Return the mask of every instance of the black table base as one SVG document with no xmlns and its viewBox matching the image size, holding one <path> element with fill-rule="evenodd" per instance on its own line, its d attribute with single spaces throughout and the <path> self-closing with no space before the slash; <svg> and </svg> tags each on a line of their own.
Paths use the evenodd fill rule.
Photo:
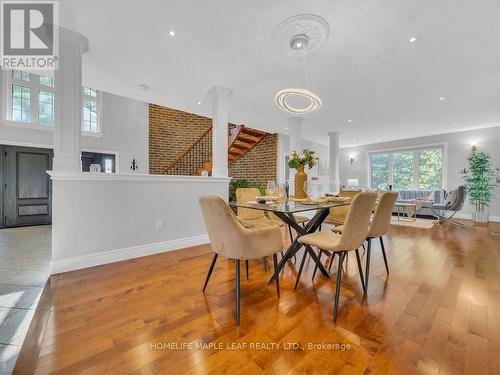
<svg viewBox="0 0 500 375">
<path fill-rule="evenodd" d="M 278 271 L 273 275 L 269 281 L 269 283 L 273 282 L 275 278 L 282 270 L 285 266 L 288 260 L 290 260 L 300 249 L 303 245 L 298 242 L 298 237 L 316 232 L 329 213 L 329 206 L 318 210 L 314 217 L 309 221 L 305 227 L 300 226 L 295 220 L 292 213 L 287 214 L 280 212 L 275 212 L 275 215 L 291 227 L 297 231 L 298 235 L 287 250 L 278 265 Z M 326 269 L 310 246 L 306 246 L 305 250 L 311 257 L 316 264 L 323 275 L 328 278 L 332 278 Z"/>
</svg>

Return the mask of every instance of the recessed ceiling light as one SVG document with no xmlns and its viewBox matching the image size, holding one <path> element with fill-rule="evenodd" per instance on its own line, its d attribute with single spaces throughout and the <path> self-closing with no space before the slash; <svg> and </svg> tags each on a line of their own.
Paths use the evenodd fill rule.
<svg viewBox="0 0 500 375">
<path fill-rule="evenodd" d="M 176 34 L 175 30 L 171 29 L 169 29 L 168 32 L 169 35 L 173 37 L 176 35 Z"/>
<path fill-rule="evenodd" d="M 418 36 L 411 36 L 408 38 L 408 42 L 411 43 L 415 43 L 419 38 Z"/>
<path fill-rule="evenodd" d="M 445 99 L 445 97 L 439 97 L 439 101 L 444 101 Z"/>
<path fill-rule="evenodd" d="M 287 126 L 286 128 L 285 126 L 284 130 L 288 130 Z"/>
<path fill-rule="evenodd" d="M 350 119 L 346 120 L 350 123 L 352 122 L 352 119 Z"/>
<path fill-rule="evenodd" d="M 146 90 L 150 87 L 146 84 L 142 83 L 138 85 L 139 88 L 143 90 Z"/>
<path fill-rule="evenodd" d="M 203 103 L 200 101 L 198 101 L 197 104 L 200 105 Z"/>
</svg>

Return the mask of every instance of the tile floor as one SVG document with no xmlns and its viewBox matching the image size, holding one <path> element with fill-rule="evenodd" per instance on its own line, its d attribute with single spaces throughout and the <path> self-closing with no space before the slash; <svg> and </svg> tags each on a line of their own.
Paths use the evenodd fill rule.
<svg viewBox="0 0 500 375">
<path fill-rule="evenodd" d="M 51 226 L 38 226 L 32 227 L 0 229 L 0 375 L 10 374 L 13 368 L 39 299 L 44 285 L 48 276 L 49 264 L 51 256 Z"/>
</svg>

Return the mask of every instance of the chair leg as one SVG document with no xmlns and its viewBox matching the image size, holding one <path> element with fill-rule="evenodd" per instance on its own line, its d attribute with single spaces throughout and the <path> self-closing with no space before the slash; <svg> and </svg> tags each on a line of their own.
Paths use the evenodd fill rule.
<svg viewBox="0 0 500 375">
<path fill-rule="evenodd" d="M 366 290 L 362 268 L 358 249 L 355 250 L 357 260 L 358 270 L 364 293 L 366 293 Z"/>
<path fill-rule="evenodd" d="M 387 274 L 389 274 L 389 269 L 386 255 L 385 248 L 383 240 L 383 236 L 379 237 L 380 242 L 382 251 L 382 253 L 384 261 Z"/>
<path fill-rule="evenodd" d="M 263 259 L 265 272 L 269 271 L 268 270 L 268 264 L 267 257 L 264 257 Z"/>
<path fill-rule="evenodd" d="M 294 240 L 293 239 L 292 233 L 290 225 L 288 225 L 288 226 L 289 235 L 291 243 L 293 243 Z"/>
<path fill-rule="evenodd" d="M 294 289 L 296 290 L 301 276 L 305 262 L 305 260 L 307 256 L 307 252 L 304 248 L 304 253 L 299 270 L 296 281 Z"/>
<path fill-rule="evenodd" d="M 235 313 L 236 323 L 238 326 L 240 323 L 240 260 L 238 259 L 236 260 L 235 281 L 236 302 L 236 309 Z"/>
<path fill-rule="evenodd" d="M 245 260 L 246 274 L 246 278 L 248 281 L 249 277 L 249 260 Z"/>
<path fill-rule="evenodd" d="M 334 260 L 334 257 L 336 253 L 334 251 L 331 255 L 330 259 L 330 263 L 329 266 L 328 271 L 331 272 L 331 268 L 333 264 Z"/>
<path fill-rule="evenodd" d="M 279 277 L 278 270 L 277 254 L 273 254 L 274 268 L 274 272 L 275 276 L 276 286 L 278 298 L 280 297 Z"/>
<path fill-rule="evenodd" d="M 337 276 L 337 280 L 335 298 L 334 304 L 333 321 L 336 322 L 339 302 L 342 273 L 342 266 L 345 254 L 344 250 L 343 252 L 338 253 L 339 257 L 338 266 Z"/>
<path fill-rule="evenodd" d="M 316 264 L 313 272 L 312 279 L 313 281 L 314 279 L 314 278 L 318 269 L 319 268 L 317 264 Z M 321 259 L 323 252 L 321 249 L 319 249 L 318 258 L 319 261 L 321 261 Z"/>
<path fill-rule="evenodd" d="M 208 282 L 210 278 L 216 262 L 217 259 L 219 254 L 215 253 L 212 260 L 207 276 L 204 284 L 203 291 L 204 292 L 207 286 Z"/>
<path fill-rule="evenodd" d="M 365 280 L 365 284 L 366 292 L 368 289 L 369 272 L 370 264 L 371 246 L 371 238 L 368 238 L 367 240 L 368 244 L 366 252 L 366 263 Z"/>
</svg>

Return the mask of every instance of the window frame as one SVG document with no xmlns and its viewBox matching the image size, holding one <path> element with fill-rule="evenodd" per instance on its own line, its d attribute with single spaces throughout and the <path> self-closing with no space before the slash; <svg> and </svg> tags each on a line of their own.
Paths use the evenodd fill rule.
<svg viewBox="0 0 500 375">
<path fill-rule="evenodd" d="M 2 122 L 6 125 L 26 129 L 32 129 L 48 131 L 53 131 L 56 119 L 55 107 L 56 93 L 56 83 L 54 80 L 54 87 L 46 86 L 39 83 L 40 74 L 36 72 L 30 72 L 30 82 L 22 81 L 13 79 L 13 69 L 8 70 L 2 70 L 0 75 L 1 83 L 1 99 L 0 103 L 1 109 L 0 113 Z M 12 84 L 22 85 L 30 88 L 30 122 L 14 121 L 12 118 Z M 39 123 L 39 116 L 38 112 L 39 108 L 39 91 L 44 91 L 54 93 L 54 122 L 51 126 Z M 96 101 L 97 111 L 97 126 L 98 132 L 87 132 L 83 131 L 83 104 L 85 97 L 83 94 L 84 87 L 82 85 L 82 99 L 80 108 L 82 112 L 81 132 L 83 136 L 99 137 L 103 136 L 102 107 L 102 92 L 96 89 L 96 97 L 91 97 Z M 34 75 L 37 79 L 33 79 Z M 34 98 L 37 100 L 32 100 Z M 36 119 L 36 121 L 31 120 Z"/>
<path fill-rule="evenodd" d="M 388 154 L 388 184 L 394 185 L 393 180 L 394 175 L 393 162 L 393 154 L 400 152 L 414 152 L 413 159 L 413 187 L 410 189 L 421 189 L 418 187 L 420 178 L 419 171 L 419 151 L 435 148 L 442 148 L 442 189 L 447 189 L 448 173 L 448 142 L 442 142 L 440 143 L 425 144 L 419 145 L 385 149 L 371 150 L 367 152 L 367 188 L 372 189 L 371 179 L 372 175 L 371 166 L 371 156 L 375 154 Z"/>
<path fill-rule="evenodd" d="M 39 123 L 39 92 L 44 91 L 52 94 L 55 102 L 55 87 L 46 86 L 39 83 L 39 79 L 40 75 L 35 72 L 29 72 L 30 76 L 30 81 L 28 82 L 22 80 L 14 79 L 13 74 L 14 70 L 2 70 L 2 118 L 7 124 L 24 128 L 32 128 L 44 130 L 53 130 L 55 123 L 55 111 L 53 112 L 54 122 L 50 125 Z M 30 90 L 30 120 L 29 122 L 13 120 L 12 115 L 13 108 L 12 97 L 12 85 L 28 87 Z M 32 120 L 36 118 L 36 122 Z"/>
<path fill-rule="evenodd" d="M 82 86 L 82 101 L 81 110 L 82 108 L 81 126 L 82 134 L 86 136 L 96 137 L 100 137 L 103 135 L 102 118 L 102 94 L 100 90 L 92 89 L 96 91 L 96 96 L 85 95 L 85 88 L 93 89 L 90 87 Z M 85 100 L 90 100 L 96 102 L 96 126 L 97 130 L 96 132 L 86 131 L 84 129 L 84 123 L 83 106 Z"/>
</svg>

